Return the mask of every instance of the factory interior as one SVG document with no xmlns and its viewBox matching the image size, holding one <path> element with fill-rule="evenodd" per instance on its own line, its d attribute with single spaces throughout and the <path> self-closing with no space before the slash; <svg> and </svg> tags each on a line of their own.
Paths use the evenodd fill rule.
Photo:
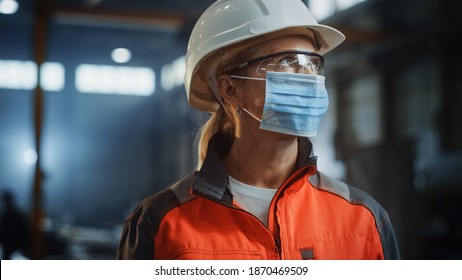
<svg viewBox="0 0 462 280">
<path fill-rule="evenodd" d="M 190 34 L 196 21 L 215 0 L 0 0 L 0 191 L 3 195 L 0 210 L 4 213 L 4 194 L 8 193 L 10 201 L 25 217 L 29 234 L 28 250 L 14 252 L 12 259 L 88 260 L 114 259 L 124 221 L 142 199 L 174 183 L 195 170 L 194 141 L 199 130 L 210 114 L 190 108 L 184 88 L 185 55 Z M 436 259 L 441 260 L 462 259 L 462 77 L 462 53 L 458 47 L 462 33 L 461 0 L 304 0 L 319 22 L 334 27 L 346 35 L 346 42 L 325 56 L 325 73 L 330 105 L 328 112 L 321 122 L 318 134 L 312 140 L 320 171 L 369 192 L 390 214 L 403 259 L 419 260 Z"/>
</svg>

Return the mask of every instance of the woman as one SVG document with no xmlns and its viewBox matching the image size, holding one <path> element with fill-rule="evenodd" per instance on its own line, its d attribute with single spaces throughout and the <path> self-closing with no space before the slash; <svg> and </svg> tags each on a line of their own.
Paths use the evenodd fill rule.
<svg viewBox="0 0 462 280">
<path fill-rule="evenodd" d="M 344 35 L 330 27 L 319 25 L 301 0 L 232 0 L 215 2 L 201 17 L 192 32 L 187 53 L 185 84 L 189 102 L 195 108 L 214 113 L 201 131 L 198 143 L 199 170 L 166 189 L 145 199 L 126 221 L 118 251 L 118 258 L 123 259 L 395 259 L 399 257 L 395 236 L 387 213 L 376 201 L 364 192 L 328 177 L 317 170 L 311 143 L 308 138 L 316 135 L 318 123 L 328 106 L 328 98 L 323 75 L 324 54 L 344 41 Z"/>
</svg>

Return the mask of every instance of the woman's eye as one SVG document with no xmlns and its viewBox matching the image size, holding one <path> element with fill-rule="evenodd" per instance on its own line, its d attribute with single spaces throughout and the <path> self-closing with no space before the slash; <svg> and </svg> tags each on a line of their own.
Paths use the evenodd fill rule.
<svg viewBox="0 0 462 280">
<path fill-rule="evenodd" d="M 288 67 L 292 65 L 293 64 L 290 60 L 286 59 L 284 59 L 280 60 L 277 64 L 278 66 L 283 67 Z"/>
</svg>

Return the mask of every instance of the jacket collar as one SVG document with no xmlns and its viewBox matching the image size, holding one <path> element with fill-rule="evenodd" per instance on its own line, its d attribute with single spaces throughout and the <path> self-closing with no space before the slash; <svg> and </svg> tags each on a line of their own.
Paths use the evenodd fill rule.
<svg viewBox="0 0 462 280">
<path fill-rule="evenodd" d="M 208 146 L 207 153 L 201 168 L 196 174 L 196 178 L 193 183 L 192 190 L 194 194 L 201 195 L 216 201 L 225 202 L 232 205 L 232 195 L 229 190 L 228 185 L 228 174 L 225 166 L 222 160 L 229 152 L 233 142 L 233 137 L 221 131 L 213 135 L 209 141 Z M 298 140 L 298 153 L 296 171 L 306 166 L 311 165 L 316 166 L 317 158 L 314 154 L 311 141 L 307 138 L 300 137 Z"/>
</svg>

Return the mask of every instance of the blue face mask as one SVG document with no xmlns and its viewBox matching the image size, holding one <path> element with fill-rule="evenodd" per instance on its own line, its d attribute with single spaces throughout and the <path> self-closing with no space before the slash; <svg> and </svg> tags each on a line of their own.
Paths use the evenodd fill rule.
<svg viewBox="0 0 462 280">
<path fill-rule="evenodd" d="M 325 85 L 325 77 L 318 75 L 299 74 L 284 72 L 266 72 L 266 91 L 265 103 L 262 118 L 261 120 L 254 115 L 248 110 L 244 108 L 242 109 L 260 122 L 260 128 L 266 130 L 297 136 L 308 137 L 316 136 L 318 127 L 320 120 L 326 112 L 329 104 L 327 91 Z M 265 79 L 236 76 L 232 76 L 236 78 L 264 80 Z"/>
</svg>

